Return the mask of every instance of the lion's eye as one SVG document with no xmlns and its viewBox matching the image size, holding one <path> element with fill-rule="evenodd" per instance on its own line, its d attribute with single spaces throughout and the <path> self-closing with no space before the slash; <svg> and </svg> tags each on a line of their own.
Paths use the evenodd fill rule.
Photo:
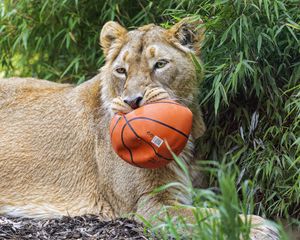
<svg viewBox="0 0 300 240">
<path fill-rule="evenodd" d="M 163 66 L 167 66 L 165 65 L 169 62 L 165 60 L 160 60 L 156 62 L 154 66 L 155 69 L 159 69 L 165 67 Z"/>
<path fill-rule="evenodd" d="M 116 71 L 117 73 L 122 74 L 126 74 L 126 69 L 121 67 L 119 68 L 117 68 Z"/>
</svg>

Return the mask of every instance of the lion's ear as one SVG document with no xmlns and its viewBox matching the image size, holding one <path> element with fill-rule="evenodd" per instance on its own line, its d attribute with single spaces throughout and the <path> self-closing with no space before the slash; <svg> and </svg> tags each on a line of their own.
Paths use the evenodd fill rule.
<svg viewBox="0 0 300 240">
<path fill-rule="evenodd" d="M 113 21 L 108 21 L 103 27 L 100 36 L 100 43 L 103 49 L 104 55 L 107 56 L 109 50 L 116 41 L 117 40 L 122 40 L 125 36 L 127 32 L 127 30 L 118 23 Z"/>
<path fill-rule="evenodd" d="M 169 33 L 171 34 L 171 38 L 177 46 L 186 51 L 191 51 L 195 53 L 196 55 L 200 55 L 200 48 L 201 44 L 204 39 L 204 34 L 205 30 L 202 19 L 186 18 L 185 18 L 170 28 Z"/>
</svg>

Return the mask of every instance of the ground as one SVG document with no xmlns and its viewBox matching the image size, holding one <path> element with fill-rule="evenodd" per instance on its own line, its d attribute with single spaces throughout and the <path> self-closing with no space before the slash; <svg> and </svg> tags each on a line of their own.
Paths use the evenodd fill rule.
<svg viewBox="0 0 300 240">
<path fill-rule="evenodd" d="M 157 239 L 149 232 L 145 231 L 142 225 L 135 222 L 135 221 L 127 219 L 119 219 L 112 221 L 108 221 L 104 222 L 99 220 L 96 215 L 85 215 L 87 216 L 73 217 L 75 218 L 65 217 L 58 219 L 39 220 L 23 218 L 16 218 L 0 216 L 0 239 L 28 239 L 32 240 L 39 239 L 43 240 L 50 239 L 93 239 L 106 239 L 110 240 L 115 239 L 121 240 L 126 239 L 142 240 L 143 239 Z"/>
</svg>

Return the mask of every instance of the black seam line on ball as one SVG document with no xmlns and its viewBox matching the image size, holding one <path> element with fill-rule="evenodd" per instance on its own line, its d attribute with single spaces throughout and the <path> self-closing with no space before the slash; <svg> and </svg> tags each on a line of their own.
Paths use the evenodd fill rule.
<svg viewBox="0 0 300 240">
<path fill-rule="evenodd" d="M 113 133 L 119 121 L 121 120 L 122 116 L 119 116 L 119 118 L 116 122 L 112 130 L 111 135 L 111 139 L 113 134 Z"/>
<path fill-rule="evenodd" d="M 127 125 L 127 122 L 122 128 L 121 134 L 121 138 L 123 146 L 129 151 L 132 164 L 138 167 L 141 167 L 137 165 L 133 160 L 133 158 L 132 153 L 130 149 L 125 143 L 123 138 L 124 130 Z"/>
<path fill-rule="evenodd" d="M 160 157 L 168 161 L 172 161 L 174 159 L 172 158 L 167 158 L 159 154 L 152 145 L 153 144 L 151 144 L 138 135 L 130 124 L 129 122 L 132 120 L 134 119 L 132 119 L 128 121 L 126 117 L 124 115 L 124 118 L 126 122 L 136 136 L 136 137 L 140 139 L 150 146 L 158 157 Z"/>
<path fill-rule="evenodd" d="M 134 120 L 138 120 L 143 119 L 152 121 L 158 123 L 171 129 L 177 132 L 183 136 L 188 139 L 189 137 L 188 135 L 177 129 L 164 123 L 157 120 L 145 117 L 137 117 L 130 119 L 128 122 L 128 123 Z M 126 118 L 125 119 L 127 122 Z"/>
</svg>

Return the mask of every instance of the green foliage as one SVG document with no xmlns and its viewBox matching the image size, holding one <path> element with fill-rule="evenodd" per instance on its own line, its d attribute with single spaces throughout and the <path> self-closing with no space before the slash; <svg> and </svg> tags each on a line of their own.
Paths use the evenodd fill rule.
<svg viewBox="0 0 300 240">
<path fill-rule="evenodd" d="M 220 193 L 218 194 L 209 189 L 205 190 L 198 189 L 194 189 L 191 183 L 187 186 L 183 186 L 179 183 L 174 182 L 158 188 L 155 193 L 163 191 L 173 186 L 183 187 L 187 193 L 193 196 L 193 206 L 186 206 L 178 205 L 177 209 L 179 217 L 173 217 L 167 214 L 164 218 L 161 213 L 166 211 L 165 207 L 150 219 L 157 223 L 153 226 L 149 221 L 140 216 L 140 218 L 147 228 L 151 228 L 160 239 L 199 239 L 203 240 L 220 239 L 227 239 L 236 240 L 243 239 L 248 240 L 251 226 L 251 221 L 249 217 L 246 221 L 241 221 L 241 216 L 244 217 L 253 213 L 253 191 L 254 187 L 251 181 L 245 181 L 240 184 L 241 190 L 241 195 L 238 195 L 238 191 L 236 187 L 236 179 L 239 174 L 239 170 L 235 168 L 233 163 L 228 164 L 213 162 L 213 166 L 210 166 L 210 163 L 204 163 L 205 166 L 209 166 L 210 170 L 213 176 L 215 176 L 220 187 Z M 192 210 L 195 219 L 194 223 L 187 223 L 180 213 L 184 210 Z M 282 227 L 270 222 L 268 224 L 279 229 L 280 239 L 287 240 L 288 238 L 282 228 Z M 175 160 L 179 163 L 186 175 L 187 174 L 181 160 L 175 156 Z M 209 211 L 208 208 L 214 209 L 216 211 Z"/>
<path fill-rule="evenodd" d="M 296 218 L 300 213 L 300 147 L 299 143 L 300 127 L 300 53 L 300 13 L 298 1 L 254 1 L 223 1 L 213 5 L 206 5 L 206 12 L 214 14 L 207 16 L 207 37 L 203 49 L 203 56 L 207 71 L 205 81 L 200 95 L 207 114 L 208 131 L 204 140 L 207 158 L 214 159 L 223 158 L 227 161 L 235 161 L 243 171 L 243 178 L 256 179 L 256 203 L 257 210 L 272 215 L 285 216 L 292 215 Z"/>
<path fill-rule="evenodd" d="M 86 0 L 79 1 L 31 0 L 0 0 L 0 70 L 7 75 L 32 76 L 60 82 L 72 82 L 79 83 L 96 74 L 104 61 L 98 42 L 101 27 L 107 20 L 116 20 L 126 26 L 138 26 L 152 22 L 168 27 L 173 22 L 189 15 L 201 16 L 206 24 L 206 39 L 202 47 L 202 58 L 206 72 L 199 91 L 200 99 L 208 129 L 207 133 L 200 141 L 199 147 L 206 159 L 236 164 L 240 170 L 239 180 L 253 179 L 255 212 L 269 216 L 299 216 L 300 212 L 300 83 L 300 15 L 299 0 L 195 0 L 141 1 L 124 0 L 118 1 L 110 0 L 106 1 Z M 232 181 L 212 176 L 212 180 L 219 183 L 221 189 L 225 189 L 227 183 L 232 185 Z"/>
<path fill-rule="evenodd" d="M 161 19 L 155 17 L 156 14 L 162 14 L 163 10 L 170 5 L 166 3 L 161 3 L 156 7 L 152 2 L 144 1 L 139 2 L 127 0 L 117 1 L 112 0 L 108 1 L 85 0 L 81 1 L 61 0 L 63 1 L 51 0 L 38 1 L 28 0 L 17 1 L 9 0 L 1 0 L 0 5 L 1 9 L 0 14 L 0 67 L 7 75 L 31 76 L 63 82 L 74 82 L 79 83 L 84 81 L 97 73 L 104 61 L 99 45 L 99 36 L 101 28 L 107 21 L 112 20 L 118 21 L 124 25 L 133 27 L 149 22 L 160 21 Z"/>
</svg>

